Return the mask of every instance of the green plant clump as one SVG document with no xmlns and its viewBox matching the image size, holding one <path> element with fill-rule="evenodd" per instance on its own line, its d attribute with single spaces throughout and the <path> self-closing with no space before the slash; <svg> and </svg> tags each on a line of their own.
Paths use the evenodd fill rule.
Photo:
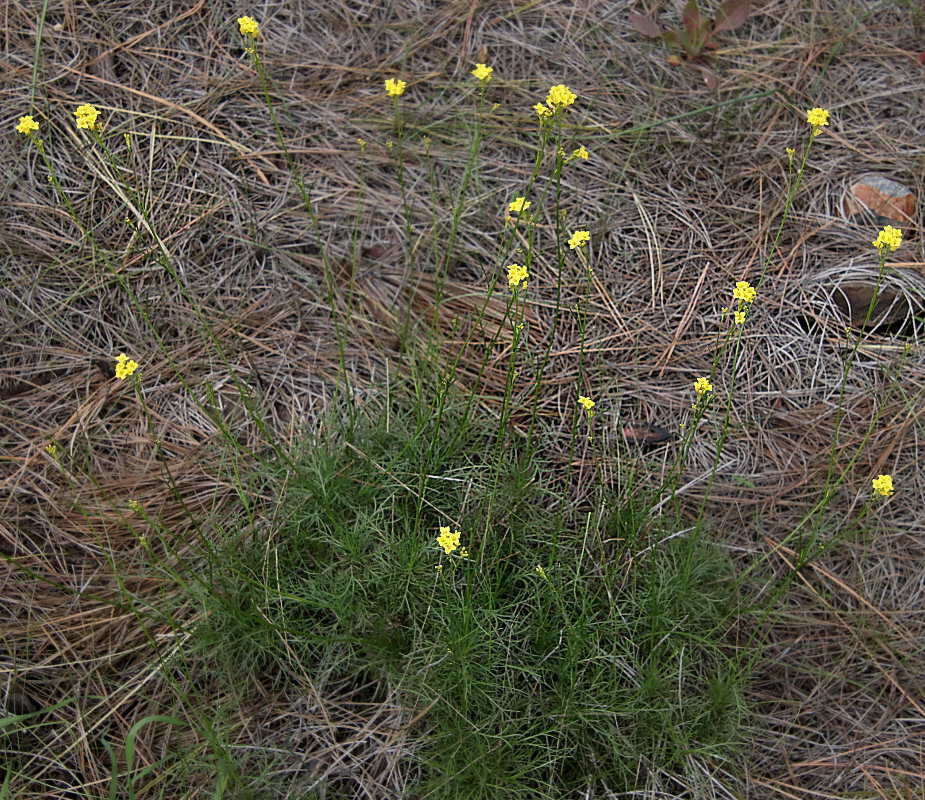
<svg viewBox="0 0 925 800">
<path fill-rule="evenodd" d="M 683 770 L 689 755 L 729 759 L 737 743 L 746 671 L 744 657 L 727 643 L 737 603 L 731 568 L 722 553 L 697 536 L 655 537 L 646 531 L 647 513 L 639 503 L 600 492 L 590 510 L 576 509 L 545 476 L 554 474 L 522 447 L 508 447 L 497 464 L 490 431 L 466 423 L 463 413 L 447 408 L 440 427 L 399 411 L 315 441 L 303 453 L 283 504 L 288 518 L 271 544 L 236 545 L 222 554 L 221 586 L 213 586 L 207 598 L 211 612 L 195 639 L 223 655 L 230 670 L 246 662 L 271 672 L 295 658 L 308 676 L 376 683 L 382 692 L 395 690 L 412 712 L 424 711 L 415 730 L 421 738 L 419 796 L 447 798 L 558 797 L 595 785 L 628 789 L 642 785 L 649 770 Z M 440 548 L 440 528 L 459 533 L 456 547 Z"/>
</svg>

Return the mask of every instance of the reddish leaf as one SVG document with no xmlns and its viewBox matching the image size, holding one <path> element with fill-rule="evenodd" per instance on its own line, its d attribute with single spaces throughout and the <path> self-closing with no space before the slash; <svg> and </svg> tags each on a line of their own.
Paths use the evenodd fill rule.
<svg viewBox="0 0 925 800">
<path fill-rule="evenodd" d="M 645 15 L 635 12 L 631 12 L 628 20 L 630 25 L 638 32 L 644 36 L 651 38 L 659 38 L 662 34 L 662 30 L 653 19 Z"/>
<path fill-rule="evenodd" d="M 688 0 L 682 12 L 682 19 L 684 30 L 681 34 L 682 41 L 689 57 L 698 57 L 703 49 L 704 43 L 711 33 L 711 23 L 709 19 L 701 14 L 696 0 Z"/>
<path fill-rule="evenodd" d="M 691 34 L 698 33 L 705 22 L 706 21 L 700 12 L 697 0 L 687 0 L 682 12 L 682 22 L 686 30 Z"/>
<path fill-rule="evenodd" d="M 716 33 L 735 29 L 744 23 L 750 14 L 750 4 L 749 0 L 727 0 L 722 5 L 718 11 L 713 32 Z"/>
<path fill-rule="evenodd" d="M 918 55 L 918 60 L 920 64 L 925 65 L 925 50 Z"/>
</svg>

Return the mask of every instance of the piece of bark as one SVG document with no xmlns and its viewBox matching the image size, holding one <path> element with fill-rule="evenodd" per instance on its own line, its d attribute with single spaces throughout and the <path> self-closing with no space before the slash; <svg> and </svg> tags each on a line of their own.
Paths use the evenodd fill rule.
<svg viewBox="0 0 925 800">
<path fill-rule="evenodd" d="M 901 228 L 907 228 L 913 225 L 916 206 L 916 197 L 910 188 L 898 182 L 879 174 L 870 173 L 860 177 L 849 186 L 843 199 L 843 211 L 849 220 L 863 222 L 872 215 L 876 224 L 881 225 L 891 224 Z"/>
</svg>

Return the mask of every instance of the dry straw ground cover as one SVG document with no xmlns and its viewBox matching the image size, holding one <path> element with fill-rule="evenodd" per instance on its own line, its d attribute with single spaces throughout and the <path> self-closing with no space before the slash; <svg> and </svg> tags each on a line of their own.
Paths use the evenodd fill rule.
<svg viewBox="0 0 925 800">
<path fill-rule="evenodd" d="M 680 23 L 669 3 L 517 2 L 138 3 L 4 2 L 0 418 L 2 592 L 0 797 L 467 798 L 918 798 L 925 787 L 925 564 L 921 204 L 908 220 L 845 217 L 844 190 L 859 173 L 878 173 L 925 192 L 925 13 L 916 1 L 768 0 L 706 50 L 710 73 L 634 30 L 631 12 L 651 13 L 666 31 Z"/>
</svg>

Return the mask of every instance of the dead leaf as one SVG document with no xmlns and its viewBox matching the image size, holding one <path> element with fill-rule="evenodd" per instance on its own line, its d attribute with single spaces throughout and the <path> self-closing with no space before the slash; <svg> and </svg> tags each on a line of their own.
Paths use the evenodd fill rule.
<svg viewBox="0 0 925 800">
<path fill-rule="evenodd" d="M 629 24 L 639 33 L 644 36 L 651 38 L 659 38 L 662 34 L 662 30 L 652 18 L 637 12 L 631 12 L 628 19 Z"/>
<path fill-rule="evenodd" d="M 909 227 L 913 224 L 916 205 L 916 198 L 910 189 L 897 182 L 882 175 L 870 174 L 861 177 L 852 184 L 844 198 L 844 213 L 849 217 L 869 211 L 883 218 Z"/>
<path fill-rule="evenodd" d="M 624 436 L 628 441 L 651 446 L 668 440 L 674 438 L 674 434 L 663 428 L 646 423 L 630 424 L 623 427 L 622 431 Z"/>
<path fill-rule="evenodd" d="M 860 283 L 840 284 L 832 294 L 832 299 L 842 312 L 850 317 L 852 327 L 863 327 L 876 288 L 875 284 Z M 895 290 L 881 286 L 867 324 L 869 326 L 894 323 L 904 319 L 908 310 L 906 302 L 897 302 L 899 295 Z"/>
<path fill-rule="evenodd" d="M 747 19 L 750 13 L 750 4 L 749 0 L 727 0 L 722 5 L 718 11 L 713 32 L 714 34 L 719 32 L 732 30 L 743 24 Z"/>
</svg>

